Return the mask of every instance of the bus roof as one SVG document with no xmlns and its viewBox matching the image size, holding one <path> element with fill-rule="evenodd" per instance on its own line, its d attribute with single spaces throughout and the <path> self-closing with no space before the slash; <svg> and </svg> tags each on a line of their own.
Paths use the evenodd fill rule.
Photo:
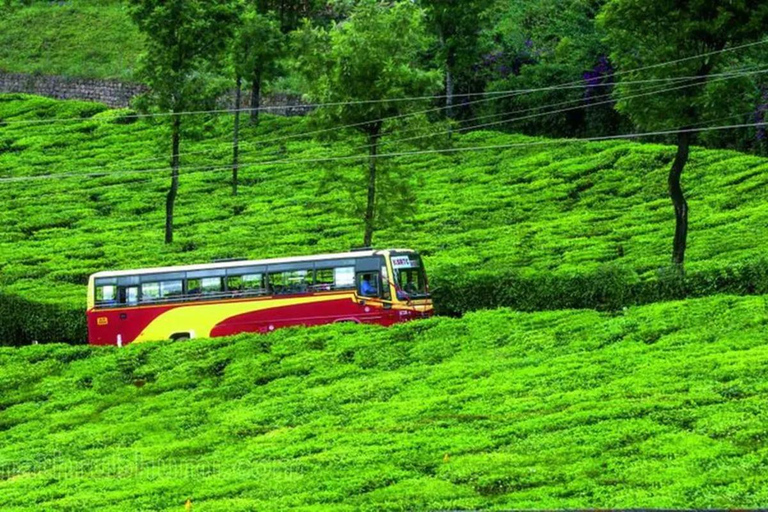
<svg viewBox="0 0 768 512">
<path fill-rule="evenodd" d="M 367 250 L 339 253 L 281 258 L 257 260 L 241 260 L 216 263 L 165 267 L 160 267 L 115 271 L 104 271 L 93 274 L 91 278 L 119 277 L 161 273 L 233 268 L 244 266 L 255 266 L 272 265 L 286 263 L 295 263 L 321 261 L 339 259 L 364 258 L 379 255 L 384 255 L 390 252 L 416 252 L 410 249 L 386 249 L 384 250 Z"/>
</svg>

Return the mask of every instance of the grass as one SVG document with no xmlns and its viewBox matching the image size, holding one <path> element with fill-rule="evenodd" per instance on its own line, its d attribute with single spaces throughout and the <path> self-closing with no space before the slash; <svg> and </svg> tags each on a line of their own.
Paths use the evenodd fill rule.
<svg viewBox="0 0 768 512">
<path fill-rule="evenodd" d="M 69 0 L 65 2 L 35 1 L 28 6 L 3 11 L 0 6 L 0 70 L 8 72 L 39 74 L 50 74 L 81 78 L 133 80 L 139 54 L 142 50 L 142 37 L 130 19 L 123 1 L 99 1 Z"/>
<path fill-rule="evenodd" d="M 404 510 L 614 508 L 758 508 L 768 499 L 766 383 L 763 370 L 768 362 L 768 310 L 765 297 L 719 297 L 637 307 L 613 314 L 584 311 L 521 313 L 503 310 L 472 313 L 461 319 L 440 318 L 389 328 L 343 326 L 287 330 L 266 336 L 142 344 L 122 349 L 52 345 L 0 349 L 0 491 L 4 510 L 180 510 L 188 498 L 198 511 L 275 510 Z"/>
<path fill-rule="evenodd" d="M 38 300 L 84 306 L 86 276 L 99 270 L 208 261 L 228 257 L 267 257 L 342 251 L 361 244 L 362 224 L 349 213 L 356 207 L 345 187 L 337 185 L 365 172 L 360 160 L 244 167 L 239 197 L 231 197 L 229 172 L 182 172 L 176 215 L 176 244 L 163 245 L 164 197 L 168 186 L 166 126 L 142 120 L 133 122 L 102 106 L 19 95 L 0 96 L 0 177 L 15 177 L 72 174 L 67 178 L 2 184 L 4 192 L 0 202 L 0 291 Z M 411 156 L 382 160 L 382 170 L 410 183 L 417 212 L 397 222 L 382 226 L 374 238 L 377 246 L 410 246 L 423 252 L 433 280 L 451 284 L 477 271 L 501 275 L 507 272 L 549 276 L 585 276 L 618 269 L 628 280 L 653 280 L 668 266 L 674 222 L 665 184 L 674 147 L 621 141 L 589 143 L 537 139 L 494 132 L 475 132 L 453 137 L 454 147 L 541 142 L 548 144 L 500 150 Z M 683 180 L 690 204 L 689 274 L 706 271 L 713 281 L 728 269 L 763 257 L 768 233 L 763 227 L 768 223 L 768 160 L 735 152 L 694 148 Z M 310 120 L 266 117 L 258 128 L 245 128 L 244 162 L 314 158 L 365 153 L 353 148 L 364 141 L 350 134 L 330 143 L 301 136 L 312 129 Z M 182 148 L 184 166 L 226 166 L 230 158 L 228 117 L 207 121 L 189 116 L 187 126 L 192 129 Z M 20 122 L 55 117 L 83 117 L 82 121 L 42 125 Z M 383 147 L 382 151 L 407 151 L 416 149 L 403 143 Z M 154 169 L 158 172 L 108 174 L 128 169 Z M 81 174 L 105 171 L 101 177 L 77 178 Z"/>
</svg>

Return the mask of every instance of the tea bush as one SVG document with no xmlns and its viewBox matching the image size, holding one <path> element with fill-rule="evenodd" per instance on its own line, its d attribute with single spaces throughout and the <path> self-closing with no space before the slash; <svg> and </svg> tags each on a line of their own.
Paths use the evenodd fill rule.
<svg viewBox="0 0 768 512">
<path fill-rule="evenodd" d="M 65 2 L 37 1 L 25 2 L 31 5 L 7 9 L 0 5 L 0 70 L 17 73 L 52 74 L 87 78 L 132 80 L 139 54 L 143 48 L 142 37 L 132 22 L 123 2 L 112 0 L 69 0 Z"/>
<path fill-rule="evenodd" d="M 14 295 L 0 293 L 0 337 L 3 341 L 0 345 L 25 345 L 35 342 L 47 342 L 58 339 L 73 343 L 80 343 L 87 339 L 87 327 L 82 308 L 69 305 L 65 303 L 55 304 L 33 301 Z"/>
<path fill-rule="evenodd" d="M 181 510 L 188 498 L 196 510 L 416 510 L 614 508 L 758 508 L 768 500 L 768 477 L 764 469 L 768 416 L 764 370 L 768 360 L 768 304 L 765 297 L 720 296 L 628 308 L 618 312 L 572 311 L 524 313 L 504 309 L 471 313 L 460 319 L 439 318 L 391 327 L 345 326 L 283 330 L 269 335 L 129 345 L 125 348 L 54 345 L 0 348 L 0 493 L 3 510 Z"/>
<path fill-rule="evenodd" d="M 767 293 L 764 246 L 768 245 L 768 160 L 734 152 L 694 148 L 683 180 L 691 207 L 687 273 L 683 279 L 668 269 L 675 218 L 666 192 L 666 174 L 675 149 L 668 146 L 621 141 L 584 143 L 479 131 L 452 137 L 454 148 L 539 143 L 498 150 L 414 155 L 382 159 L 382 170 L 409 182 L 416 198 L 416 214 L 384 225 L 374 236 L 377 247 L 408 246 L 423 252 L 441 313 L 456 314 L 485 307 L 509 306 L 522 310 L 569 308 L 615 309 L 628 305 L 717 293 L 754 294 Z M 301 162 L 306 159 L 365 154 L 364 139 L 345 132 L 332 140 L 305 137 L 314 127 L 309 119 L 265 116 L 258 128 L 244 127 L 240 196 L 231 197 L 229 171 L 182 171 L 176 214 L 176 244 L 163 245 L 164 199 L 168 184 L 166 127 L 149 120 L 126 117 L 131 113 L 82 102 L 67 102 L 22 95 L 0 95 L 0 177 L 70 174 L 69 178 L 3 183 L 0 201 L 0 289 L 2 293 L 75 311 L 84 309 L 86 276 L 100 270 L 206 262 L 221 258 L 257 258 L 344 251 L 361 243 L 362 227 L 353 216 L 348 191 L 336 184 L 364 172 L 364 161 Z M 230 157 L 231 116 L 208 119 L 189 115 L 181 162 L 186 167 L 226 167 Z M 81 324 L 39 341 L 81 341 Z M 20 316 L 11 323 L 24 326 L 20 339 L 31 340 L 37 327 Z M 83 121 L 42 124 L 20 123 L 53 117 L 79 118 Z M 382 153 L 416 150 L 416 146 L 401 143 L 382 146 Z M 248 165 L 248 162 L 293 159 L 291 164 Z M 159 171 L 117 175 L 119 171 L 149 169 Z"/>
</svg>

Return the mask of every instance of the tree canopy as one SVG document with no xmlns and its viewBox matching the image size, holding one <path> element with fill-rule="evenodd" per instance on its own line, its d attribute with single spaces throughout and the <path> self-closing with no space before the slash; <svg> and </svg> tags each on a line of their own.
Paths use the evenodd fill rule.
<svg viewBox="0 0 768 512">
<path fill-rule="evenodd" d="M 313 28 L 307 24 L 297 37 L 301 52 L 299 68 L 306 76 L 309 87 L 308 96 L 314 102 L 331 104 L 317 110 L 313 115 L 322 123 L 335 126 L 348 125 L 366 136 L 369 150 L 369 166 L 365 180 L 368 192 L 364 216 L 365 230 L 364 245 L 370 245 L 375 224 L 376 212 L 377 157 L 378 145 L 385 132 L 388 118 L 394 118 L 426 106 L 429 102 L 422 100 L 404 101 L 402 99 L 432 95 L 441 87 L 441 72 L 424 67 L 423 54 L 432 41 L 425 27 L 423 10 L 409 2 L 400 2 L 389 5 L 372 0 L 362 0 L 347 20 L 334 24 L 329 28 Z"/>
</svg>

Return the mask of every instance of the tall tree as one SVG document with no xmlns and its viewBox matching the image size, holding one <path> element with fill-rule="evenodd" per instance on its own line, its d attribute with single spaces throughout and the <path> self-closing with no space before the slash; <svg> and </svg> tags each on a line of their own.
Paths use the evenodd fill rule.
<svg viewBox="0 0 768 512">
<path fill-rule="evenodd" d="M 264 82 L 280 75 L 280 69 L 277 65 L 278 60 L 281 56 L 282 41 L 277 45 L 278 39 L 275 29 L 285 36 L 298 28 L 303 20 L 311 17 L 322 10 L 326 3 L 319 0 L 253 0 L 250 13 L 245 20 L 246 30 L 256 41 L 251 48 L 258 55 L 250 61 L 251 66 L 247 74 L 242 75 L 249 78 L 251 84 L 250 107 L 250 121 L 253 126 L 258 123 L 262 92 Z"/>
<path fill-rule="evenodd" d="M 385 120 L 423 107 L 425 103 L 417 101 L 400 101 L 404 97 L 417 97 L 431 94 L 440 89 L 441 77 L 439 71 L 425 69 L 421 65 L 423 53 L 431 42 L 424 23 L 424 11 L 407 1 L 387 5 L 374 0 L 362 0 L 346 21 L 335 24 L 329 29 L 305 27 L 298 37 L 304 48 L 299 57 L 298 69 L 305 74 L 310 88 L 308 95 L 312 101 L 333 104 L 317 110 L 314 114 L 319 121 L 332 126 L 351 125 L 367 139 L 368 161 L 364 178 L 366 198 L 363 216 L 364 231 L 363 244 L 370 247 L 377 220 L 377 166 L 379 143 L 396 125 Z"/>
<path fill-rule="evenodd" d="M 458 84 L 461 90 L 465 90 L 457 82 L 468 79 L 472 74 L 471 69 L 478 61 L 480 56 L 479 43 L 480 37 L 481 15 L 490 5 L 492 0 L 420 0 L 420 4 L 424 7 L 430 25 L 437 36 L 438 46 L 437 56 L 444 71 L 445 87 L 445 102 L 447 117 L 453 117 L 454 93 Z"/>
<path fill-rule="evenodd" d="M 499 129 L 507 129 L 551 137 L 598 136 L 623 133 L 632 127 L 625 116 L 618 114 L 611 104 L 594 105 L 601 102 L 596 97 L 607 99 L 612 90 L 612 64 L 607 57 L 608 47 L 601 41 L 602 35 L 595 25 L 595 17 L 606 0 L 518 0 L 514 2 L 497 0 L 484 16 L 484 27 L 481 44 L 484 54 L 477 73 L 487 80 L 486 91 L 503 91 L 545 88 L 532 94 L 499 94 L 491 101 L 481 104 L 480 109 L 500 116 L 519 113 L 511 117 L 527 117 L 523 112 L 542 114 L 541 105 L 560 105 L 572 109 L 558 115 L 541 115 L 509 124 L 499 125 Z M 555 84 L 582 81 L 582 87 L 545 89 Z"/>
<path fill-rule="evenodd" d="M 278 77 L 280 71 L 279 60 L 284 54 L 285 38 L 276 14 L 272 11 L 260 12 L 253 8 L 247 8 L 242 17 L 235 39 L 234 56 L 236 77 L 241 80 L 245 78 L 251 82 L 250 120 L 253 125 L 258 123 L 263 81 Z"/>
<path fill-rule="evenodd" d="M 272 14 L 261 14 L 252 8 L 246 8 L 241 17 L 233 41 L 232 56 L 235 79 L 235 103 L 233 141 L 233 172 L 232 179 L 233 195 L 237 195 L 239 158 L 239 136 L 242 82 L 244 77 L 249 77 L 253 86 L 251 100 L 251 118 L 252 124 L 257 123 L 260 105 L 261 85 L 263 79 L 268 79 L 277 75 L 279 67 L 277 63 L 279 58 L 283 55 L 285 46 L 285 38 L 281 32 L 277 21 Z"/>
<path fill-rule="evenodd" d="M 617 87 L 619 110 L 627 113 L 638 126 L 645 129 L 679 129 L 676 136 L 677 152 L 668 174 L 668 190 L 674 209 L 676 222 L 671 261 L 681 272 L 684 266 L 688 227 L 688 206 L 681 183 L 681 177 L 689 158 L 690 147 L 695 135 L 686 129 L 707 120 L 722 116 L 721 88 L 712 85 L 710 74 L 726 69 L 738 58 L 739 52 L 722 52 L 731 47 L 765 38 L 768 19 L 768 2 L 757 0 L 722 1 L 718 0 L 610 0 L 603 8 L 598 21 L 607 33 L 606 41 L 612 49 L 611 58 L 620 68 L 633 69 L 703 54 L 707 56 L 682 61 L 672 65 L 659 66 L 622 74 L 621 81 L 689 76 L 699 77 L 690 83 L 697 85 L 663 94 L 630 98 L 638 90 L 636 85 L 619 83 Z M 745 82 L 729 81 L 728 94 L 735 98 Z"/>
<path fill-rule="evenodd" d="M 208 104 L 218 94 L 210 86 L 210 73 L 218 62 L 218 58 L 226 48 L 235 16 L 236 10 L 233 4 L 216 0 L 129 0 L 131 16 L 146 39 L 146 50 L 139 69 L 141 80 L 149 87 L 149 91 L 143 99 L 146 106 L 170 113 L 171 135 L 171 185 L 166 198 L 165 243 L 173 243 L 173 229 L 174 207 L 179 185 L 180 143 L 182 128 L 182 113 Z"/>
</svg>

